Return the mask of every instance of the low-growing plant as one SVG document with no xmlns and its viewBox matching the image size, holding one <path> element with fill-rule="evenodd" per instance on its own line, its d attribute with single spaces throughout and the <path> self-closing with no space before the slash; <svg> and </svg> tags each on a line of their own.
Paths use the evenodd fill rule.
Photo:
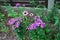
<svg viewBox="0 0 60 40">
<path fill-rule="evenodd" d="M 49 13 L 47 9 L 45 10 L 44 10 L 40 8 L 32 8 L 18 7 L 14 8 L 10 6 L 6 6 L 5 9 L 6 12 L 7 10 L 8 16 L 7 25 L 9 25 L 11 29 L 11 31 L 13 31 L 16 35 L 18 39 L 19 40 L 59 40 L 60 36 L 59 37 L 60 33 L 59 35 L 60 31 L 60 26 L 59 28 L 60 24 L 59 21 L 60 23 L 59 19 L 60 21 L 59 17 L 58 19 L 59 15 L 58 10 L 55 4 L 55 7 L 52 8 L 50 12 Z M 1 17 L 0 18 L 1 20 L 4 19 L 4 22 L 3 21 L 1 22 L 4 26 L 4 23 L 6 21 L 7 20 L 3 18 L 5 18 L 2 14 L 1 12 Z M 7 29 L 5 27 L 1 27 L 5 30 Z M 4 12 L 3 11 L 3 13 L 4 13 Z M 10 17 L 12 18 L 9 18 Z"/>
</svg>

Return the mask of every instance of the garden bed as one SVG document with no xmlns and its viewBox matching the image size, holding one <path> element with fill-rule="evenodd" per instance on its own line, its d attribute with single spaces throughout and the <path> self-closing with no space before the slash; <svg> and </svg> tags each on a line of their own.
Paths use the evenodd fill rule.
<svg viewBox="0 0 60 40">
<path fill-rule="evenodd" d="M 11 6 L 7 6 L 3 8 L 2 6 L 2 9 L 3 11 L 0 13 L 1 15 L 0 19 L 1 19 L 1 22 L 0 23 L 2 24 L 0 26 L 1 26 L 1 32 L 0 32 L 0 40 L 18 40 L 19 39 L 19 40 L 59 40 L 60 39 L 60 31 L 59 31 L 60 29 L 59 28 L 60 28 L 60 23 L 59 22 L 60 22 L 60 19 L 58 15 L 60 15 L 59 13 L 58 10 L 56 10 L 55 8 L 54 9 L 53 8 L 51 12 L 48 12 L 48 10 L 46 8 L 31 8 L 31 7 L 11 7 Z M 27 9 L 28 13 L 33 13 L 34 15 L 39 16 L 39 18 L 41 18 L 42 21 L 45 22 L 45 25 L 44 28 L 38 27 L 36 29 L 33 30 L 27 30 L 26 28 L 28 28 L 30 24 L 32 24 L 35 20 L 33 20 L 32 22 L 31 21 L 34 17 L 30 18 L 30 16 L 25 18 L 25 16 L 23 15 L 24 11 L 26 11 Z M 15 27 L 14 31 L 12 31 L 12 29 L 10 30 L 9 28 L 13 25 L 9 26 L 9 25 L 5 25 L 5 24 L 7 24 L 8 21 L 11 19 L 17 18 L 19 20 L 18 17 L 21 17 L 23 20 L 20 25 L 19 28 L 17 28 Z M 7 19 L 6 18 L 5 14 L 9 14 L 7 15 Z M 26 20 L 28 20 L 27 22 Z M 29 34 L 27 35 L 27 33 Z M 55 14 L 57 14 L 55 15 Z M 28 18 L 26 19 L 26 18 Z M 7 20 L 7 19 L 9 19 Z M 7 30 L 9 30 L 7 31 Z M 30 19 L 29 18 L 30 18 Z M 13 22 L 13 21 L 12 21 Z M 30 23 L 31 22 L 31 23 Z M 16 24 L 15 24 L 16 25 Z M 5 26 L 4 25 L 5 25 Z M 16 35 L 15 35 L 16 34 Z"/>
</svg>

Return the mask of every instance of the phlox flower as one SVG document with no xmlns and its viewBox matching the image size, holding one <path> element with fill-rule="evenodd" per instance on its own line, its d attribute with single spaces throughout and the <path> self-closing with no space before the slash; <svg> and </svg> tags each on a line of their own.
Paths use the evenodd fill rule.
<svg viewBox="0 0 60 40">
<path fill-rule="evenodd" d="M 8 24 L 11 25 L 13 25 L 16 21 L 18 19 L 13 18 L 9 20 L 8 19 Z"/>
<path fill-rule="evenodd" d="M 32 23 L 29 27 L 28 30 L 32 30 L 36 29 L 36 25 L 37 27 L 36 23 Z"/>
<path fill-rule="evenodd" d="M 16 3 L 16 7 L 19 7 L 20 5 L 20 3 Z"/>
<path fill-rule="evenodd" d="M 36 19 L 40 19 L 40 16 L 34 16 L 35 21 Z"/>
<path fill-rule="evenodd" d="M 20 25 L 20 21 L 17 21 L 15 24 L 15 25 L 17 29 Z"/>
</svg>

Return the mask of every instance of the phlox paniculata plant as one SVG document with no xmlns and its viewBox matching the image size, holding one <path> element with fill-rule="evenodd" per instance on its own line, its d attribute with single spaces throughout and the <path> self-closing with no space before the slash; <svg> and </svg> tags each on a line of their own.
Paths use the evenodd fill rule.
<svg viewBox="0 0 60 40">
<path fill-rule="evenodd" d="M 37 28 L 42 28 L 42 30 L 45 26 L 45 22 L 40 18 L 41 17 L 36 15 L 33 13 L 29 13 L 26 9 L 23 13 L 23 18 L 17 17 L 19 18 L 11 18 L 10 21 L 9 19 L 7 24 L 11 25 L 12 30 L 16 32 L 18 36 L 18 39 L 21 35 L 23 40 L 23 38 L 28 39 L 26 38 L 25 38 L 27 31 L 29 34 L 30 29 L 32 31 L 33 30 L 37 30 Z M 27 35 L 27 37 L 28 37 L 28 36 Z"/>
</svg>

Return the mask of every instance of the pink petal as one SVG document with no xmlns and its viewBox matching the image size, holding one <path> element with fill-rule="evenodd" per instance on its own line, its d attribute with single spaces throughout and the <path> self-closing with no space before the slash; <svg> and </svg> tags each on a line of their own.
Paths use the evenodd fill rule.
<svg viewBox="0 0 60 40">
<path fill-rule="evenodd" d="M 17 21 L 15 25 L 16 25 L 16 27 L 17 29 L 20 25 L 20 21 Z"/>
</svg>

